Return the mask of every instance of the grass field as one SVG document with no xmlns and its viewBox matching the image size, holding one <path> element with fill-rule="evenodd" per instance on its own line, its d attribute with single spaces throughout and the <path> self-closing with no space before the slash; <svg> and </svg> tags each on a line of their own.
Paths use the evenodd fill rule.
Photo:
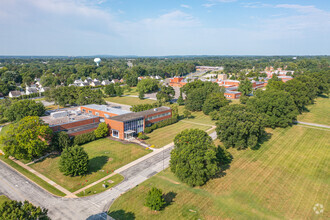
<svg viewBox="0 0 330 220">
<path fill-rule="evenodd" d="M 138 95 L 137 87 L 131 87 L 131 91 L 129 92 L 125 90 L 124 93 L 124 95 Z"/>
<path fill-rule="evenodd" d="M 81 192 L 76 195 L 79 197 L 89 196 L 91 195 L 100 193 L 109 189 L 115 186 L 124 180 L 124 178 L 123 176 L 119 174 L 115 174 L 115 175 L 106 180 L 91 187 L 86 190 Z M 103 186 L 104 183 L 107 187 L 105 189 Z M 110 180 L 113 182 L 111 183 L 107 182 Z"/>
<path fill-rule="evenodd" d="M 0 206 L 6 201 L 10 201 L 10 199 L 3 195 L 0 195 Z"/>
<path fill-rule="evenodd" d="M 145 142 L 151 145 L 155 145 L 156 149 L 164 146 L 172 142 L 173 142 L 174 137 L 180 132 L 186 129 L 197 128 L 204 130 L 211 128 L 211 126 L 205 126 L 184 122 L 180 121 L 176 123 L 162 128 L 157 129 L 146 135 L 151 138 L 145 141 Z"/>
<path fill-rule="evenodd" d="M 139 98 L 135 97 L 129 97 L 123 96 L 121 97 L 109 97 L 104 99 L 107 101 L 122 104 L 129 105 L 146 104 L 152 104 L 156 102 L 155 100 L 147 99 L 140 100 Z"/>
<path fill-rule="evenodd" d="M 298 121 L 302 121 L 305 122 L 322 124 L 326 125 L 330 125 L 330 116 L 329 118 L 330 112 L 330 102 L 329 98 L 319 97 L 318 97 L 315 102 L 315 104 L 307 106 L 307 108 L 309 111 L 310 112 L 305 112 L 297 117 Z"/>
<path fill-rule="evenodd" d="M 229 149 L 234 158 L 229 169 L 222 173 L 222 177 L 211 180 L 204 186 L 192 188 L 180 182 L 168 169 L 151 178 L 123 195 L 114 202 L 109 211 L 110 215 L 117 219 L 238 219 L 330 219 L 329 207 L 330 167 L 330 148 L 329 131 L 299 126 L 295 126 L 290 128 L 271 130 L 271 139 L 267 142 L 263 143 L 257 151 L 249 149 L 240 151 Z M 163 211 L 157 212 L 151 211 L 143 205 L 148 191 L 153 186 L 162 189 L 168 203 L 173 200 Z M 316 215 L 313 210 L 313 206 L 318 203 L 325 207 L 323 214 Z"/>
<path fill-rule="evenodd" d="M 205 115 L 202 111 L 199 111 L 195 112 L 191 112 L 192 114 L 192 118 L 186 119 L 183 120 L 199 123 L 211 125 L 215 125 L 216 121 L 212 121 L 210 117 L 211 116 Z M 179 106 L 179 115 L 183 115 L 184 107 L 185 106 Z"/>
<path fill-rule="evenodd" d="M 89 184 L 96 181 L 101 178 L 105 176 L 110 174 L 113 170 L 117 169 L 151 152 L 150 150 L 146 150 L 140 146 L 133 144 L 123 144 L 119 142 L 111 140 L 107 138 L 103 138 L 89 143 L 84 145 L 82 145 L 89 156 L 89 172 L 86 176 L 78 177 L 72 177 L 63 175 L 59 170 L 59 162 L 60 158 L 59 156 L 49 157 L 41 161 L 31 165 L 30 166 L 34 169 L 65 188 L 72 192 L 84 187 Z"/>
</svg>

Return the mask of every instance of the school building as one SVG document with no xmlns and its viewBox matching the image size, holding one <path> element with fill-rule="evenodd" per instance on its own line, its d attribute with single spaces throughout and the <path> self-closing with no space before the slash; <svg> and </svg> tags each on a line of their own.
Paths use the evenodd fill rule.
<svg viewBox="0 0 330 220">
<path fill-rule="evenodd" d="M 65 131 L 71 136 L 74 136 L 96 130 L 100 122 L 105 122 L 109 127 L 109 135 L 123 140 L 133 138 L 138 132 L 143 132 L 145 127 L 150 126 L 155 123 L 168 119 L 172 117 L 172 111 L 170 107 L 164 106 L 140 112 L 132 112 L 110 107 L 103 105 L 90 104 L 90 105 L 81 106 L 76 108 L 63 109 L 60 111 L 53 111 L 47 116 L 41 117 L 45 123 L 47 123 L 54 132 Z"/>
</svg>

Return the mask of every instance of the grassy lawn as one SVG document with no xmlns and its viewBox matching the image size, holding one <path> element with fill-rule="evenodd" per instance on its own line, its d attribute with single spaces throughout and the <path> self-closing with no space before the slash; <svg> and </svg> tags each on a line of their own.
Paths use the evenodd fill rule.
<svg viewBox="0 0 330 220">
<path fill-rule="evenodd" d="M 315 104 L 307 106 L 309 112 L 305 112 L 297 117 L 298 121 L 299 121 L 322 124 L 326 125 L 330 125 L 330 102 L 329 98 L 326 98 L 318 97 L 315 102 Z"/>
<path fill-rule="evenodd" d="M 249 149 L 240 151 L 229 149 L 234 158 L 230 166 L 221 177 L 211 180 L 205 186 L 192 188 L 180 182 L 168 169 L 151 178 L 123 195 L 114 202 L 109 211 L 110 215 L 117 219 L 238 219 L 330 219 L 330 209 L 326 208 L 330 206 L 329 198 L 330 176 L 330 148 L 329 131 L 296 126 L 290 128 L 271 130 L 272 136 L 268 142 L 263 143 L 257 151 Z M 173 202 L 162 211 L 158 212 L 151 211 L 143 205 L 148 191 L 154 186 L 162 189 L 168 202 L 173 198 Z M 316 215 L 312 209 L 316 203 L 322 204 L 325 208 L 323 214 Z"/>
<path fill-rule="evenodd" d="M 186 119 L 183 120 L 188 121 L 189 121 L 197 123 L 212 125 L 215 125 L 216 121 L 212 121 L 210 117 L 210 116 L 204 114 L 203 111 L 198 111 L 200 112 L 191 112 L 192 114 L 192 118 Z M 184 106 L 179 106 L 179 113 L 180 117 L 182 114 L 183 116 Z"/>
<path fill-rule="evenodd" d="M 4 157 L 5 156 L 0 156 L 0 160 L 1 160 L 9 165 L 13 168 L 18 171 L 29 179 L 33 181 L 43 188 L 50 192 L 51 193 L 58 196 L 65 196 L 65 194 L 60 191 L 53 186 L 49 184 L 48 183 L 32 173 L 20 166 L 11 160 Z"/>
<path fill-rule="evenodd" d="M 145 142 L 151 145 L 155 145 L 156 149 L 164 146 L 172 142 L 175 136 L 182 131 L 186 129 L 197 128 L 204 130 L 208 130 L 212 126 L 204 126 L 180 121 L 176 123 L 162 128 L 157 129 L 146 135 L 151 138 L 145 141 Z"/>
<path fill-rule="evenodd" d="M 147 154 L 151 151 L 134 144 L 123 144 L 119 142 L 111 140 L 107 138 L 103 138 L 89 143 L 84 145 L 82 145 L 89 156 L 90 161 L 89 164 L 89 172 L 86 176 L 78 177 L 72 177 L 63 175 L 59 170 L 59 163 L 60 157 L 56 156 L 47 158 L 44 160 L 31 165 L 31 167 L 55 182 L 60 185 L 72 192 L 84 187 L 89 184 L 98 180 L 108 175 L 113 171 Z"/>
<path fill-rule="evenodd" d="M 140 100 L 139 98 L 135 97 L 128 97 L 122 96 L 124 97 L 109 97 L 104 99 L 107 101 L 108 101 L 121 104 L 129 105 L 146 104 L 152 104 L 156 102 L 155 100 L 147 99 Z"/>
<path fill-rule="evenodd" d="M 10 201 L 10 199 L 3 195 L 0 195 L 0 206 L 6 201 Z"/>
<path fill-rule="evenodd" d="M 79 197 L 89 196 L 95 194 L 100 193 L 109 189 L 115 186 L 124 180 L 124 178 L 122 175 L 118 174 L 117 174 L 102 182 L 97 184 L 96 185 L 91 187 L 86 190 L 84 191 L 86 192 L 81 192 L 78 194 L 76 195 Z M 106 188 L 105 188 L 101 185 L 105 184 L 106 186 Z M 109 182 L 107 181 L 111 181 L 111 183 Z"/>
<path fill-rule="evenodd" d="M 126 90 L 124 91 L 124 95 L 138 95 L 137 87 L 131 87 L 131 91 L 129 92 Z"/>
</svg>

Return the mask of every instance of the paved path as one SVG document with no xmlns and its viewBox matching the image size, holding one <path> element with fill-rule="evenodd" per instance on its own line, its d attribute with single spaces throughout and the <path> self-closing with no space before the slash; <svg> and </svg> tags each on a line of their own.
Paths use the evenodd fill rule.
<svg viewBox="0 0 330 220">
<path fill-rule="evenodd" d="M 296 121 L 293 123 L 308 125 L 318 127 L 325 128 L 329 128 L 330 130 L 330 126 L 326 125 L 319 124 L 313 123 L 304 122 L 300 121 Z"/>
<path fill-rule="evenodd" d="M 125 180 L 116 186 L 99 194 L 81 198 L 63 198 L 52 195 L 44 190 L 28 179 L 18 173 L 10 167 L 1 161 L 0 162 L 0 193 L 8 196 L 9 198 L 20 201 L 27 200 L 35 205 L 44 207 L 49 210 L 48 214 L 53 219 L 107 219 L 106 212 L 117 197 L 138 185 L 154 175 L 165 169 L 169 166 L 170 154 L 173 147 L 173 142 L 164 147 L 156 150 L 141 159 L 141 158 L 117 170 L 118 173 L 124 176 Z M 216 135 L 214 131 L 210 136 L 215 139 Z"/>
</svg>

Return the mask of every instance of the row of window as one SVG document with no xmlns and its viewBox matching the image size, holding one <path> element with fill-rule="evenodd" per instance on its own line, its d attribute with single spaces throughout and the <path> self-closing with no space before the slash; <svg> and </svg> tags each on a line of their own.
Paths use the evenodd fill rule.
<svg viewBox="0 0 330 220">
<path fill-rule="evenodd" d="M 137 132 L 138 133 L 143 131 L 143 119 L 139 119 L 137 120 L 129 121 L 124 123 L 124 131 L 133 130 Z"/>
<path fill-rule="evenodd" d="M 166 112 L 168 113 L 165 113 L 153 116 L 147 118 L 147 120 L 151 120 L 163 117 L 171 115 L 171 112 Z"/>
</svg>

